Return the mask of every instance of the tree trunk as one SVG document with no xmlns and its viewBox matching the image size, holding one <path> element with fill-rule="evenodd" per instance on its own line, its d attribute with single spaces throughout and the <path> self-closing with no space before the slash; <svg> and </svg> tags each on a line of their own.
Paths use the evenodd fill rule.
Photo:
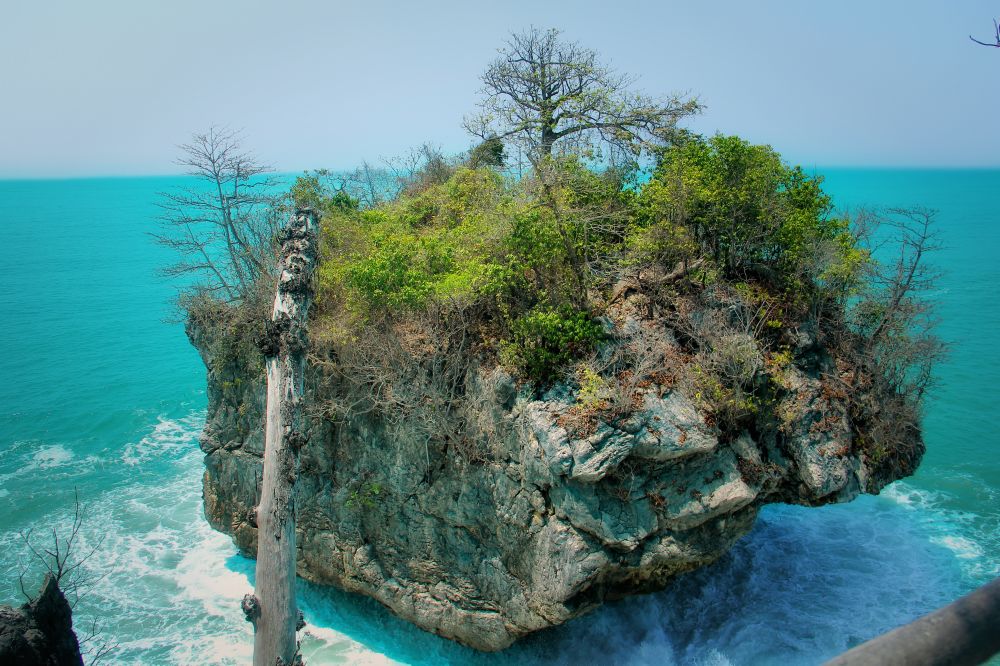
<svg viewBox="0 0 1000 666">
<path fill-rule="evenodd" d="M 542 129 L 542 138 L 540 146 L 540 153 L 543 157 L 547 157 L 551 156 L 553 146 L 556 139 L 554 133 L 547 129 Z"/>
<path fill-rule="evenodd" d="M 255 627 L 254 666 L 290 665 L 297 656 L 296 634 L 298 618 L 295 596 L 295 570 L 296 564 L 294 488 L 298 465 L 298 453 L 303 443 L 301 405 L 304 387 L 307 312 L 314 293 L 312 278 L 317 251 L 315 214 L 309 209 L 300 209 L 281 235 L 282 248 L 271 325 L 265 349 L 267 378 L 267 395 L 264 460 L 260 503 L 257 510 L 258 538 L 255 599 L 249 601 L 255 608 L 248 609 L 246 599 L 243 607 Z"/>
<path fill-rule="evenodd" d="M 551 156 L 554 144 L 558 137 L 556 130 L 556 124 L 553 110 L 548 108 L 544 108 L 541 112 L 541 141 L 539 149 L 541 158 L 547 158 Z"/>
</svg>

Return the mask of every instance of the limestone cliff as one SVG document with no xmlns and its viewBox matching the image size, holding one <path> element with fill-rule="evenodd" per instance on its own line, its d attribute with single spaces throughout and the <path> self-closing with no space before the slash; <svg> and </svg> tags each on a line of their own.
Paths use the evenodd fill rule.
<svg viewBox="0 0 1000 666">
<path fill-rule="evenodd" d="M 807 330 L 787 342 L 791 360 L 780 369 L 750 427 L 727 433 L 700 407 L 698 393 L 673 377 L 655 375 L 630 387 L 625 407 L 613 409 L 592 395 L 585 401 L 578 385 L 564 381 L 542 391 L 517 381 L 495 364 L 479 366 L 465 377 L 464 400 L 481 405 L 473 432 L 435 439 L 416 428 L 392 427 L 378 410 L 360 410 L 332 420 L 319 406 L 336 392 L 313 365 L 308 371 L 306 412 L 311 414 L 297 485 L 298 572 L 303 578 L 371 596 L 418 626 L 481 650 L 499 650 L 525 634 L 567 621 L 610 599 L 663 588 L 676 575 L 713 562 L 750 529 L 761 506 L 774 501 L 810 505 L 849 501 L 861 492 L 877 493 L 887 482 L 913 472 L 924 450 L 918 431 L 909 434 L 905 446 L 873 455 L 862 447 L 839 376 L 847 374 Z M 257 502 L 263 444 L 264 378 L 255 362 L 217 356 L 220 336 L 233 335 L 222 328 L 190 323 L 187 332 L 208 366 L 208 417 L 201 445 L 205 453 L 204 498 L 206 515 L 213 526 L 231 535 L 243 551 L 254 554 L 256 533 L 251 510 Z M 666 348 L 683 347 L 668 322 L 647 307 L 641 294 L 625 292 L 604 320 L 609 339 L 599 353 L 606 357 L 638 335 L 652 331 Z M 708 301 L 686 316 L 702 320 L 728 311 Z M 489 448 L 481 457 L 465 455 L 469 442 L 478 433 Z"/>
</svg>

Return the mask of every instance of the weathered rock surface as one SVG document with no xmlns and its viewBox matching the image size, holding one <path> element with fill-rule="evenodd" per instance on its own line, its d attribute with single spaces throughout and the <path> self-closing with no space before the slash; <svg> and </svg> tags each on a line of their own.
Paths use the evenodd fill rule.
<svg viewBox="0 0 1000 666">
<path fill-rule="evenodd" d="M 70 666 L 83 664 L 78 641 L 72 627 L 71 608 L 53 577 L 47 576 L 37 598 L 17 609 L 7 606 L 0 606 L 0 663 L 22 666 Z"/>
<path fill-rule="evenodd" d="M 629 413 L 612 418 L 580 417 L 575 392 L 560 385 L 539 398 L 500 369 L 483 369 L 466 388 L 467 396 L 483 398 L 492 444 L 486 460 L 471 461 L 454 441 L 429 441 L 417 432 L 390 428 L 377 413 L 360 414 L 335 424 L 316 417 L 310 423 L 297 484 L 298 573 L 307 579 L 371 596 L 420 627 L 482 650 L 500 650 L 525 634 L 570 620 L 610 599 L 663 588 L 676 575 L 712 563 L 752 527 L 759 508 L 770 501 L 814 505 L 847 501 L 912 471 L 924 449 L 920 443 L 896 467 L 873 474 L 853 437 L 844 400 L 824 389 L 820 376 L 834 369 L 828 359 L 811 373 L 791 365 L 784 373 L 785 388 L 769 427 L 727 438 L 699 412 L 693 398 L 679 389 L 652 384 L 642 389 Z M 250 511 L 255 504 L 262 455 L 263 383 L 259 371 L 211 357 L 211 331 L 189 326 L 189 335 L 208 366 L 209 413 L 201 446 L 207 455 L 204 485 L 205 513 L 213 526 L 231 535 L 242 550 L 253 555 L 257 536 Z M 307 403 L 322 400 L 316 381 L 307 381 Z"/>
</svg>

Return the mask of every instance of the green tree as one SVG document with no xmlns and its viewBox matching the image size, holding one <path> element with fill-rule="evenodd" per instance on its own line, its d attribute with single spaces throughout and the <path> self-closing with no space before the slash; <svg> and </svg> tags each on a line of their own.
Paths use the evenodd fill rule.
<svg viewBox="0 0 1000 666">
<path fill-rule="evenodd" d="M 755 145 L 734 136 L 717 135 L 710 138 L 690 136 L 663 151 L 651 182 L 643 190 L 641 198 L 647 226 L 667 225 L 687 227 L 702 252 L 713 258 L 718 268 L 733 278 L 752 273 L 788 285 L 837 284 L 838 288 L 846 288 L 859 269 L 864 257 L 857 251 L 846 220 L 833 214 L 831 200 L 821 189 L 822 178 L 808 176 L 800 167 L 789 167 L 769 145 Z"/>
<path fill-rule="evenodd" d="M 602 147 L 609 151 L 602 156 L 610 161 L 622 157 L 635 158 L 651 143 L 668 136 L 678 120 L 699 110 L 697 101 L 676 96 L 658 100 L 630 91 L 633 79 L 600 63 L 597 53 L 574 42 L 562 40 L 558 30 L 532 28 L 524 32 L 513 34 L 497 59 L 488 66 L 482 77 L 484 98 L 479 113 L 466 119 L 466 129 L 483 140 L 499 139 L 524 149 L 532 165 L 553 154 L 557 147 L 579 154 Z"/>
</svg>

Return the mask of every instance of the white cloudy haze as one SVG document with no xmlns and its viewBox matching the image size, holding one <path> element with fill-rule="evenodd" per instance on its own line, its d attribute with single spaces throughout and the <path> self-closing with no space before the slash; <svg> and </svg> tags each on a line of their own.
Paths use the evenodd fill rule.
<svg viewBox="0 0 1000 666">
<path fill-rule="evenodd" d="M 80 1 L 0 2 L 0 177 L 29 177 L 173 173 L 176 144 L 214 123 L 242 129 L 255 153 L 281 170 L 347 167 L 429 141 L 456 152 L 469 146 L 460 120 L 475 107 L 479 75 L 509 32 L 531 26 L 562 28 L 566 37 L 596 49 L 619 70 L 639 75 L 638 87 L 649 94 L 688 91 L 698 95 L 709 110 L 690 125 L 701 132 L 725 131 L 773 145 L 791 161 L 812 165 L 994 166 L 1000 164 L 1000 50 L 975 46 L 968 33 L 989 41 L 1000 6 L 988 1 L 893 0 L 817 3 L 800 1 L 599 3 L 595 2 L 337 2 Z"/>
</svg>

